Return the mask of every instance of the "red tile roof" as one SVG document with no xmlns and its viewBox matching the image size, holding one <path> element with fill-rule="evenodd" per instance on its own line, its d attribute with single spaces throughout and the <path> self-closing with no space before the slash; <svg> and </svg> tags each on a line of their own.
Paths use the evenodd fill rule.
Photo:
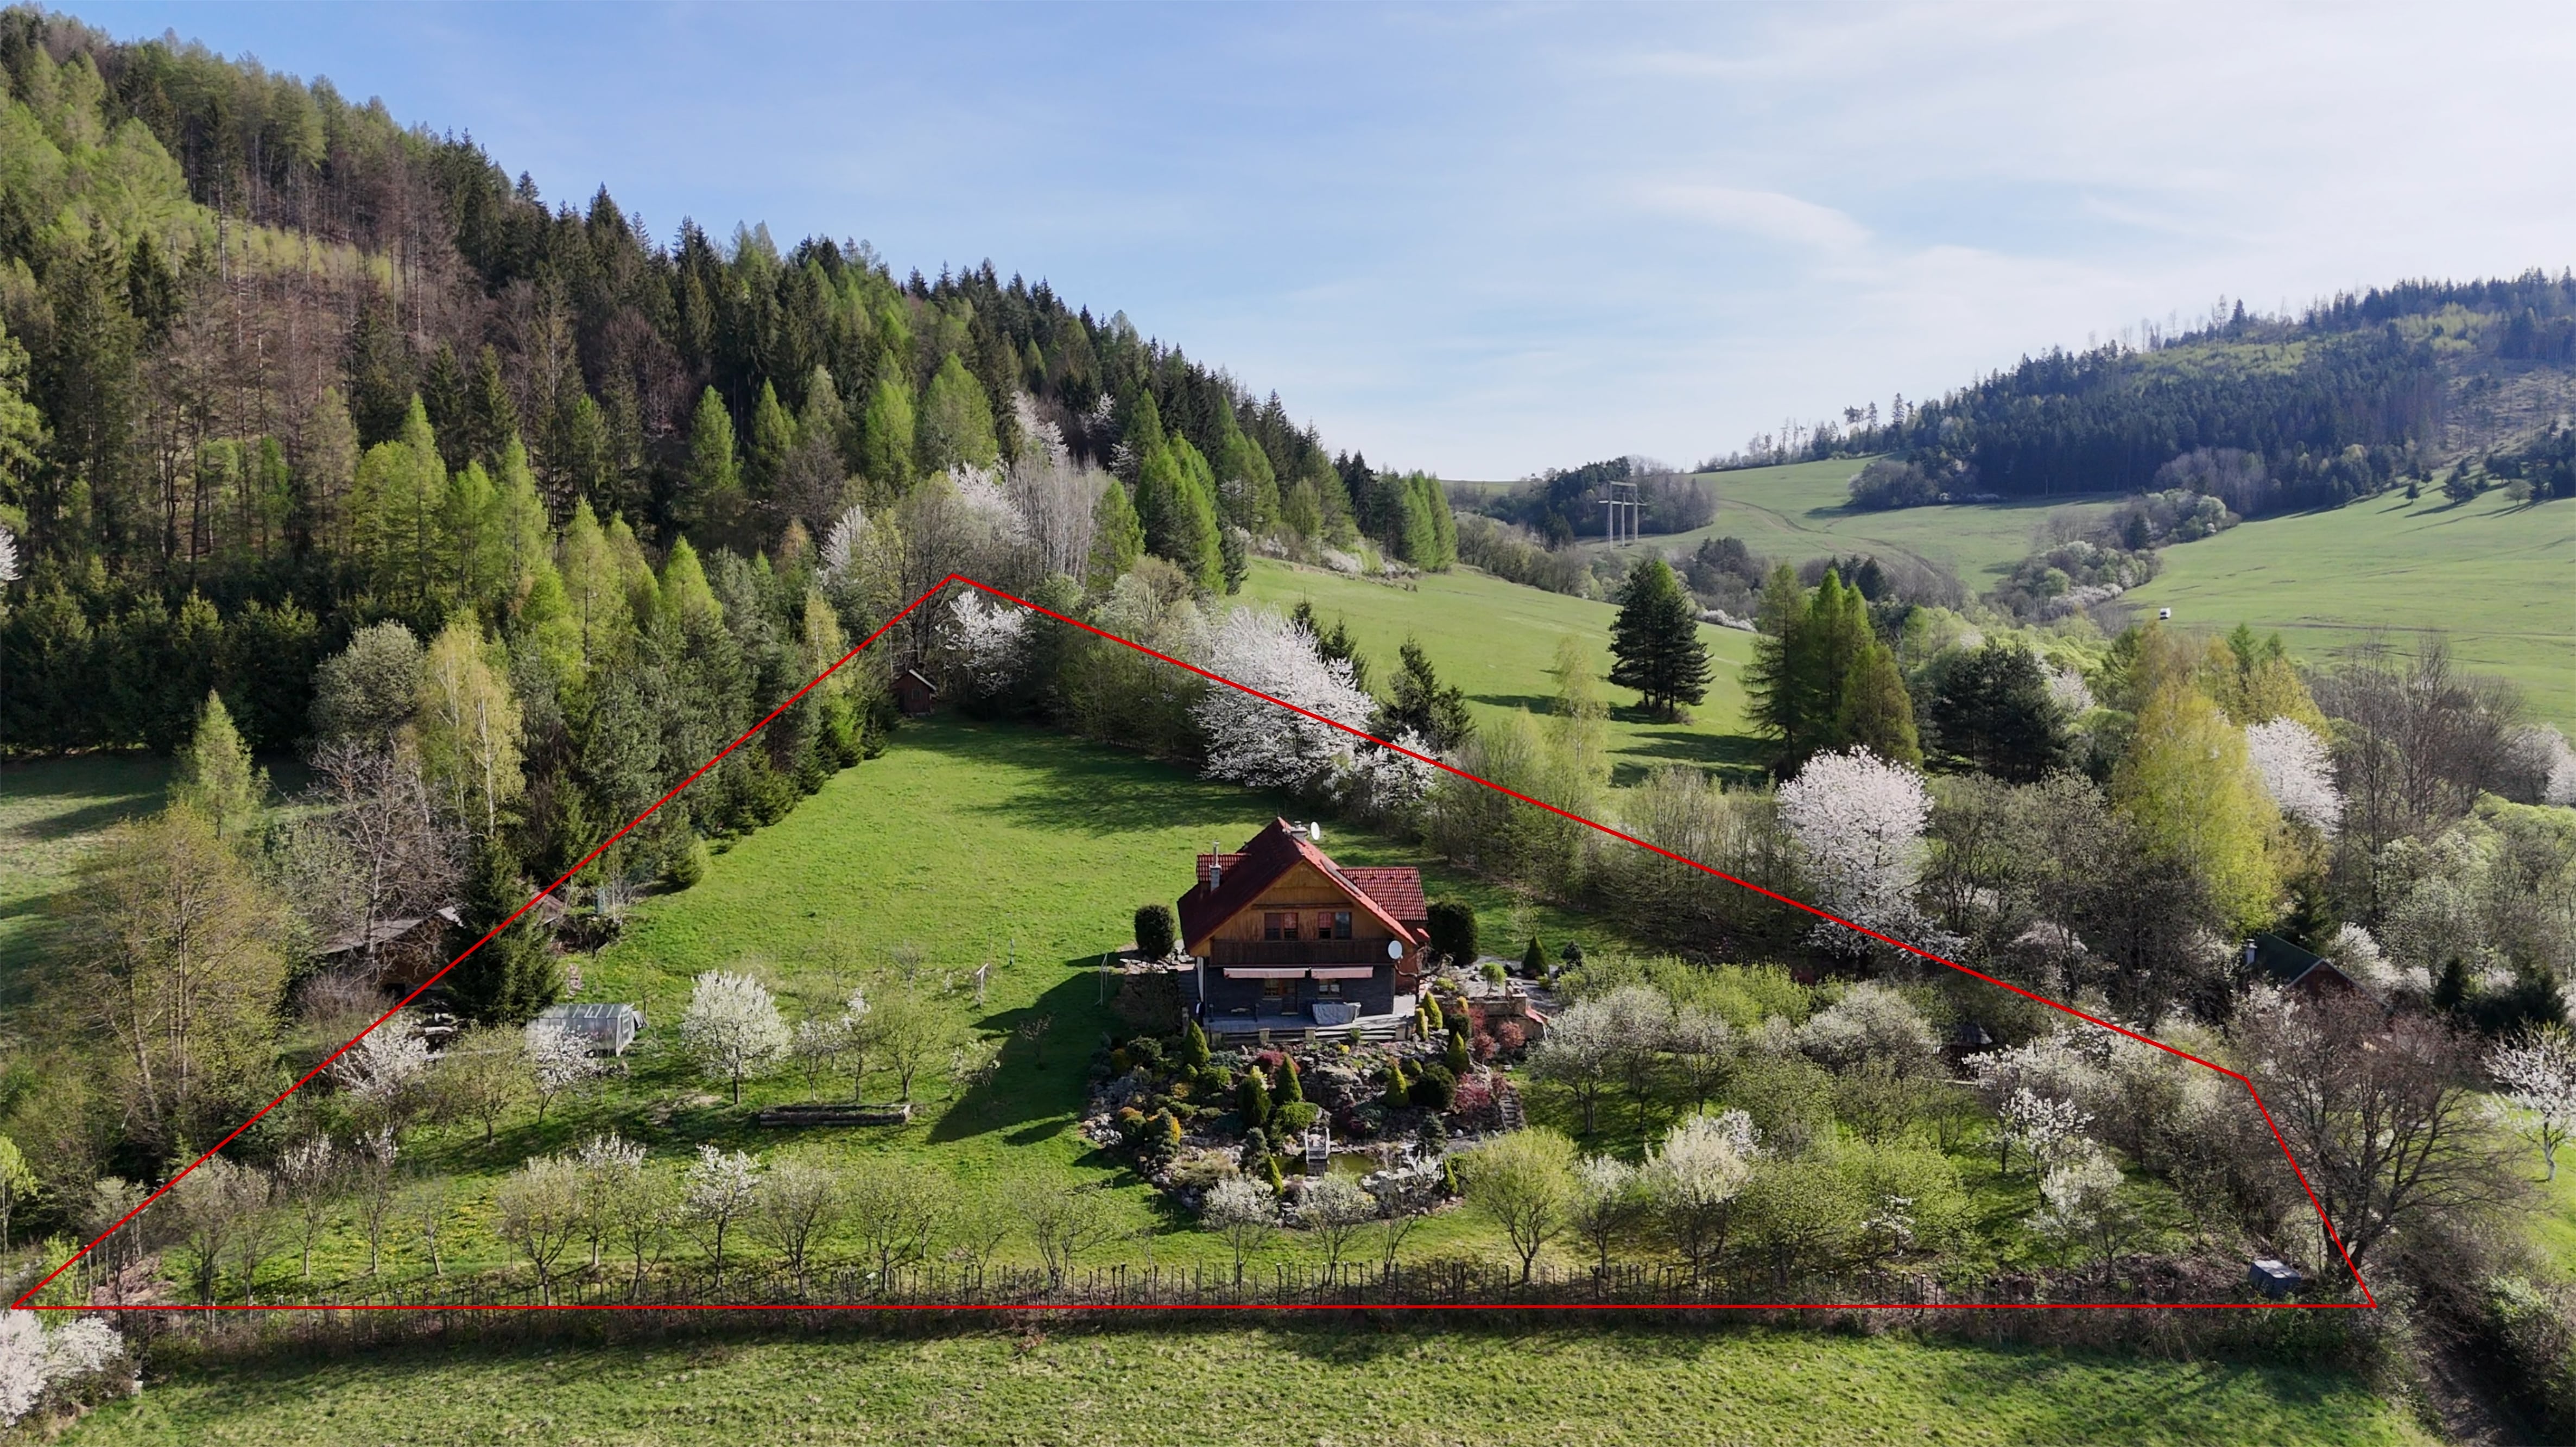
<svg viewBox="0 0 2576 1447">
<path fill-rule="evenodd" d="M 1311 865 L 1406 944 L 1420 943 L 1424 915 L 1418 870 L 1390 866 L 1343 870 L 1285 819 L 1276 819 L 1233 855 L 1197 855 L 1198 882 L 1178 902 L 1183 947 L 1194 951 L 1215 931 L 1244 910 L 1301 861 Z M 1215 890 L 1208 888 L 1212 864 L 1222 873 Z"/>
</svg>

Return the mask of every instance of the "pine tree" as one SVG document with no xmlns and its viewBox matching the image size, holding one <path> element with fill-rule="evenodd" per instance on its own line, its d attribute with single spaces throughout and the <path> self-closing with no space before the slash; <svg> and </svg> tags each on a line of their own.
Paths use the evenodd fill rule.
<svg viewBox="0 0 2576 1447">
<path fill-rule="evenodd" d="M 1930 701 L 1933 742 L 1944 768 L 1980 771 L 2016 784 L 2035 782 L 2065 765 L 2069 748 L 2063 722 L 2040 664 L 2026 647 L 2001 639 L 1943 660 L 1936 673 Z"/>
<path fill-rule="evenodd" d="M 1707 649 L 1698 636 L 1699 623 L 1695 609 L 1669 566 L 1659 558 L 1645 558 L 1636 563 L 1621 591 L 1620 610 L 1612 629 L 1612 683 L 1639 691 L 1647 708 L 1670 718 L 1682 704 L 1704 700 L 1710 676 Z"/>
<path fill-rule="evenodd" d="M 471 388 L 466 400 L 467 431 L 458 444 L 463 459 L 482 462 L 487 468 L 496 467 L 504 450 L 520 436 L 516 407 L 503 377 L 496 351 L 488 345 L 481 350 Z"/>
</svg>

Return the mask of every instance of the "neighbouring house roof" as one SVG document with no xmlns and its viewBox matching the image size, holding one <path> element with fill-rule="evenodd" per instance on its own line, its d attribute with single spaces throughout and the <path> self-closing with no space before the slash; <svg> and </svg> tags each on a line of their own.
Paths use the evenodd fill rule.
<svg viewBox="0 0 2576 1447">
<path fill-rule="evenodd" d="M 2282 988 L 2312 988 L 2325 985 L 2337 985 L 2349 989 L 2359 987 L 2329 960 L 2271 934 L 2258 934 L 2249 939 L 2245 948 L 2244 963 Z"/>
<path fill-rule="evenodd" d="M 1183 946 L 1193 951 L 1213 933 L 1256 901 L 1301 862 L 1313 867 L 1358 906 L 1384 924 L 1393 936 L 1409 945 L 1420 943 L 1420 929 L 1426 921 L 1418 871 L 1408 867 L 1341 868 L 1285 819 L 1276 819 L 1234 854 L 1197 856 L 1198 881 L 1178 903 Z M 1218 871 L 1217 887 L 1210 891 L 1210 870 Z"/>
<path fill-rule="evenodd" d="M 456 905 L 440 906 L 429 915 L 378 920 L 372 930 L 354 931 L 334 939 L 317 950 L 317 957 L 326 958 L 337 955 L 363 952 L 402 940 L 433 920 L 449 927 L 464 929 L 464 922 Z M 554 894 L 538 896 L 532 914 L 547 923 L 559 925 L 569 913 L 569 907 Z"/>
</svg>

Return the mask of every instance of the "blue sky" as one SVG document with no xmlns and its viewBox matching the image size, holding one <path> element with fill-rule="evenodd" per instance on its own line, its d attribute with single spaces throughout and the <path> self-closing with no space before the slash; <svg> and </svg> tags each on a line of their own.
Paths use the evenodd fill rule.
<svg viewBox="0 0 2576 1447">
<path fill-rule="evenodd" d="M 601 183 L 665 239 L 684 214 L 717 232 L 764 220 L 783 243 L 810 232 L 869 239 L 899 271 L 989 259 L 1219 364 L 1377 462 L 1492 479 L 1633 451 L 1685 463 L 1851 403 L 1935 394 L 2025 353 L 2206 313 L 2222 294 L 2262 309 L 2400 277 L 2499 273 L 2576 263 L 2576 212 L 2562 94 L 2576 51 L 2576 12 L 2562 7 L 1983 6 L 1613 7 L 238 5 L 92 4 L 64 8 L 121 36 L 177 33 L 386 104 L 403 122 L 467 131 L 552 200 L 584 200 Z"/>
</svg>

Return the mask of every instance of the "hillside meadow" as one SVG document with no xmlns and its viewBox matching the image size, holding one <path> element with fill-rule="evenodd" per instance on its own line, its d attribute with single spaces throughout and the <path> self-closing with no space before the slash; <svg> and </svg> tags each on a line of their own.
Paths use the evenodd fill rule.
<svg viewBox="0 0 2576 1447">
<path fill-rule="evenodd" d="M 1551 668 L 1561 637 L 1580 639 L 1603 677 L 1610 667 L 1609 634 L 1616 607 L 1516 584 L 1467 568 L 1387 584 L 1264 559 L 1255 561 L 1242 596 L 1285 611 L 1310 600 L 1325 626 L 1344 621 L 1371 667 L 1372 685 L 1383 691 L 1397 666 L 1400 646 L 1408 637 L 1417 640 L 1444 682 L 1462 687 L 1480 721 L 1522 708 L 1544 715 L 1558 688 Z M 1754 634 L 1703 624 L 1700 635 L 1710 654 L 1712 677 L 1708 697 L 1681 722 L 1656 719 L 1635 706 L 1632 692 L 1614 687 L 1604 691 L 1615 702 L 1609 729 L 1614 786 L 1635 785 L 1654 767 L 1686 763 L 1748 779 L 1759 773 L 1763 746 L 1747 732 L 1740 674 L 1753 655 Z"/>
<path fill-rule="evenodd" d="M 920 1338 L 404 1348 L 322 1363 L 285 1360 L 176 1367 L 137 1398 L 101 1408 L 61 1439 L 78 1447 L 130 1444 L 437 1444 L 523 1440 L 632 1446 L 720 1441 L 837 1444 L 1131 1444 L 1146 1447 L 1312 1442 L 1320 1447 L 1713 1443 L 1792 1447 L 1832 1444 L 2235 1443 L 2367 1447 L 2435 1441 L 2352 1374 L 2288 1366 L 2105 1357 L 1904 1338 L 1584 1323 L 1511 1327 L 1450 1319 L 1438 1324 L 1333 1321 L 1282 1327 L 1058 1327 Z"/>
</svg>

